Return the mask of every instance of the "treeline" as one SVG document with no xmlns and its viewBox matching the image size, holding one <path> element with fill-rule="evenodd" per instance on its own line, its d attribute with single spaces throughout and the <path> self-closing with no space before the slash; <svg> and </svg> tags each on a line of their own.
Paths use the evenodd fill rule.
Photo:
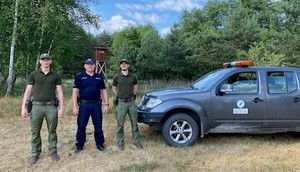
<svg viewBox="0 0 300 172">
<path fill-rule="evenodd" d="M 223 1 L 215 0 L 210 1 L 201 9 L 195 9 L 183 12 L 178 22 L 173 25 L 169 34 L 163 37 L 158 32 L 152 25 L 129 26 L 125 29 L 112 34 L 105 32 L 95 36 L 85 32 L 83 26 L 92 25 L 99 28 L 101 24 L 99 17 L 90 12 L 87 5 L 89 0 L 0 0 L 0 85 L 2 89 L 6 86 L 6 96 L 12 92 L 13 81 L 18 77 L 25 78 L 33 70 L 38 68 L 37 58 L 41 52 L 49 52 L 54 58 L 54 69 L 60 72 L 65 79 L 71 77 L 82 69 L 83 60 L 88 57 L 94 57 L 94 47 L 108 47 L 108 78 L 112 77 L 118 70 L 118 59 L 127 58 L 131 63 L 131 69 L 142 79 L 163 79 L 167 80 L 178 79 L 194 79 L 210 71 L 221 67 L 223 62 L 244 59 L 253 59 L 256 65 L 300 66 L 300 1 L 296 0 L 227 0 Z"/>
</svg>

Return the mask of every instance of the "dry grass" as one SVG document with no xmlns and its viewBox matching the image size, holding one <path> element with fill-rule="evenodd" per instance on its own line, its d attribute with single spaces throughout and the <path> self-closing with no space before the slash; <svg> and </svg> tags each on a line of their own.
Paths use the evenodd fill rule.
<svg viewBox="0 0 300 172">
<path fill-rule="evenodd" d="M 52 161 L 47 152 L 47 131 L 45 122 L 42 129 L 43 152 L 39 161 L 36 165 L 31 166 L 27 163 L 31 155 L 29 118 L 24 119 L 19 116 L 19 112 L 21 100 L 14 98 L 2 98 L 0 101 L 0 131 L 1 135 L 0 150 L 0 171 L 103 171 L 107 172 L 124 171 L 152 171 L 156 172 L 163 171 L 228 171 L 232 172 L 237 171 L 256 171 L 260 172 L 269 171 L 300 171 L 300 146 L 299 135 L 294 133 L 290 133 L 270 135 L 251 135 L 229 134 L 211 134 L 202 139 L 198 139 L 198 141 L 193 147 L 179 148 L 168 147 L 164 142 L 160 134 L 143 124 L 139 124 L 140 128 L 141 140 L 144 146 L 144 150 L 137 150 L 132 144 L 131 130 L 129 121 L 126 122 L 125 151 L 119 151 L 115 145 L 115 129 L 116 124 L 113 110 L 108 114 L 104 115 L 103 127 L 106 140 L 107 151 L 103 153 L 98 151 L 95 147 L 93 135 L 93 127 L 90 120 L 87 130 L 87 141 L 84 151 L 77 156 L 73 155 L 76 129 L 76 118 L 71 115 L 70 99 L 66 103 L 66 113 L 64 117 L 59 119 L 58 134 L 59 139 L 58 146 L 58 150 L 61 157 L 60 161 L 56 163 Z"/>
</svg>

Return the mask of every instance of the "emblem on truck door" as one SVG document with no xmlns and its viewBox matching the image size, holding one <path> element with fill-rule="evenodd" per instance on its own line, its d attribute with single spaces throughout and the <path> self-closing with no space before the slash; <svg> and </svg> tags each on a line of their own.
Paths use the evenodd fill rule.
<svg viewBox="0 0 300 172">
<path fill-rule="evenodd" d="M 233 108 L 233 114 L 248 114 L 248 108 L 244 108 L 245 106 L 245 102 L 242 100 L 238 100 L 236 105 L 237 105 L 238 108 Z"/>
</svg>

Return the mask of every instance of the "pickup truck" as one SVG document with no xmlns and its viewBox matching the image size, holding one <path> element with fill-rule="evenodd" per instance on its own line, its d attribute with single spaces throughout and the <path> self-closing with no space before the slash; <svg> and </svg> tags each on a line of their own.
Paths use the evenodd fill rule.
<svg viewBox="0 0 300 172">
<path fill-rule="evenodd" d="M 233 65 L 223 65 L 227 68 L 218 69 L 207 74 L 197 80 L 187 87 L 177 88 L 168 88 L 149 92 L 145 94 L 137 106 L 138 114 L 138 121 L 149 125 L 160 130 L 165 141 L 169 146 L 180 147 L 191 146 L 196 142 L 198 138 L 210 133 L 248 133 L 259 134 L 283 132 L 291 131 L 296 132 L 300 132 L 300 91 L 299 86 L 300 72 L 300 68 L 280 67 L 262 67 L 248 66 L 236 67 Z"/>
</svg>

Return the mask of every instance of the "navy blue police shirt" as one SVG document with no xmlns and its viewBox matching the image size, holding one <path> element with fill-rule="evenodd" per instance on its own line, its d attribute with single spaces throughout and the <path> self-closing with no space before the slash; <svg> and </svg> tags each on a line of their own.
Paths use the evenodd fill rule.
<svg viewBox="0 0 300 172">
<path fill-rule="evenodd" d="M 88 75 L 86 72 L 82 72 L 76 76 L 73 87 L 79 89 L 79 95 L 81 100 L 100 100 L 100 94 L 102 89 L 106 89 L 105 83 L 104 80 L 100 74 L 96 73 L 95 72 L 93 76 Z"/>
</svg>

